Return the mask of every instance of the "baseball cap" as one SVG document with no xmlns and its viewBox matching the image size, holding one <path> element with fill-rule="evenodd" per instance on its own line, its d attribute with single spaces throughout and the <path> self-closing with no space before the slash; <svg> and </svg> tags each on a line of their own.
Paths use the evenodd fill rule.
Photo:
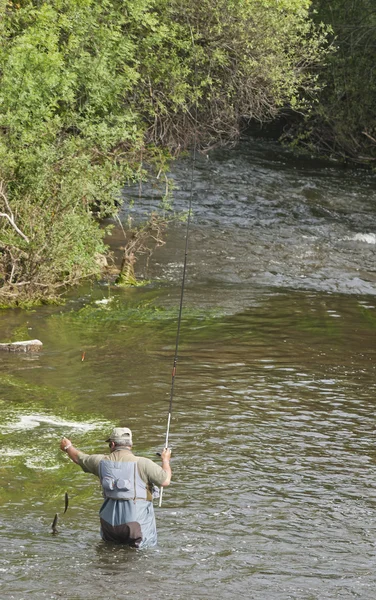
<svg viewBox="0 0 376 600">
<path fill-rule="evenodd" d="M 132 443 L 132 433 L 130 429 L 125 427 L 115 427 L 111 432 L 110 437 L 104 441 L 108 442 L 112 441 L 115 442 L 121 442 L 128 441 Z"/>
</svg>

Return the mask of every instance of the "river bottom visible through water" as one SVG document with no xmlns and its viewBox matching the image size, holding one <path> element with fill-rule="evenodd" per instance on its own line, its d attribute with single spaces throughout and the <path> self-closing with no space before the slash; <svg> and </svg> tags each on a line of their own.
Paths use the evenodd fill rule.
<svg viewBox="0 0 376 600">
<path fill-rule="evenodd" d="M 229 600 L 236 598 L 275 600 L 373 599 L 375 595 L 376 520 L 375 374 L 376 291 L 374 259 L 376 236 L 375 182 L 369 174 L 297 160 L 271 145 L 249 142 L 232 150 L 218 152 L 200 160 L 195 173 L 195 200 L 201 207 L 194 212 L 171 426 L 173 483 L 164 490 L 162 507 L 155 506 L 159 542 L 156 548 L 136 551 L 100 541 L 98 511 L 102 501 L 98 480 L 74 466 L 58 448 L 63 435 L 88 454 L 107 452 L 105 440 L 114 425 L 132 428 L 135 453 L 157 460 L 165 437 L 177 321 L 184 242 L 184 224 L 171 227 L 166 246 L 153 256 L 146 275 L 151 284 L 128 290 L 100 284 L 82 288 L 69 296 L 65 306 L 3 311 L 0 323 L 1 342 L 37 338 L 43 342 L 43 351 L 33 354 L 0 353 L 1 487 L 0 597 L 15 600 L 110 598 Z M 189 164 L 183 160 L 174 169 L 177 205 L 184 206 L 187 197 Z M 156 198 L 145 189 L 144 208 L 152 205 Z M 56 536 L 50 528 L 56 512 L 59 516 Z M 69 508 L 64 515 L 64 492 L 69 494 Z M 121 233 L 115 230 L 112 243 L 117 246 Z"/>
</svg>

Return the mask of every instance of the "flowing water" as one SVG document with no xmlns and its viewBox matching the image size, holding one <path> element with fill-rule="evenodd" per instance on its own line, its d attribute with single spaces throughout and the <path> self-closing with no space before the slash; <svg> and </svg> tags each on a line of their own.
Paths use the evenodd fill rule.
<svg viewBox="0 0 376 600">
<path fill-rule="evenodd" d="M 1 341 L 39 338 L 45 344 L 40 354 L 0 354 L 1 524 L 0 561 L 1 599 L 69 598 L 74 600 L 129 597 L 212 600 L 250 599 L 273 600 L 373 599 L 375 594 L 376 506 L 375 393 L 376 276 L 374 259 L 376 244 L 376 180 L 368 173 L 294 157 L 272 144 L 247 140 L 234 149 L 199 157 L 194 174 L 194 211 L 189 246 L 187 282 L 171 428 L 173 483 L 164 491 L 162 508 L 156 507 L 159 547 L 141 552 L 104 544 L 99 537 L 98 510 L 102 500 L 98 481 L 75 466 L 59 450 L 59 438 L 64 434 L 85 452 L 106 452 L 105 438 L 113 425 L 127 425 L 133 429 L 136 453 L 158 460 L 155 454 L 164 445 L 184 250 L 185 224 L 172 225 L 166 245 L 153 256 L 147 268 L 141 262 L 136 266 L 152 282 L 144 287 L 125 290 L 100 284 L 75 291 L 63 307 L 43 307 L 28 311 L 2 311 L 0 325 Z M 186 209 L 190 191 L 190 162 L 184 159 L 174 166 L 176 207 Z M 159 203 L 158 191 L 144 188 L 134 218 Z M 116 228 L 110 241 L 114 248 L 122 243 L 120 230 Z M 59 513 L 58 535 L 52 535 L 51 526 L 55 513 Z M 68 511 L 63 516 L 65 491 L 70 499 Z"/>
</svg>

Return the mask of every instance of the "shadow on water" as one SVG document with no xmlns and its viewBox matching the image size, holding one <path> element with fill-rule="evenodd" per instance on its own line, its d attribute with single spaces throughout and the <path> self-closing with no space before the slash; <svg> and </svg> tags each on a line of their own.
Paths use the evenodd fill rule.
<svg viewBox="0 0 376 600">
<path fill-rule="evenodd" d="M 367 175 L 294 159 L 272 146 L 256 144 L 199 158 L 195 182 L 200 205 L 195 207 L 172 421 L 173 483 L 164 492 L 163 507 L 156 509 L 159 547 L 141 552 L 100 542 L 98 512 L 102 499 L 97 479 L 79 470 L 59 450 L 59 436 L 66 435 L 85 452 L 106 453 L 106 437 L 111 426 L 124 423 L 133 429 L 136 453 L 153 459 L 164 442 L 179 301 L 184 227 L 178 224 L 171 230 L 165 247 L 155 255 L 146 274 L 154 284 L 139 289 L 121 290 L 100 285 L 83 287 L 61 307 L 44 307 L 31 311 L 6 311 L 0 324 L 2 340 L 30 337 L 43 340 L 43 351 L 37 355 L 0 354 L 0 412 L 1 416 L 0 481 L 1 524 L 0 565 L 3 598 L 120 598 L 142 594 L 143 598 L 229 600 L 238 597 L 259 600 L 374 599 L 375 506 L 376 498 L 374 431 L 376 301 L 374 275 L 375 230 L 374 180 Z M 175 167 L 177 205 L 183 206 L 187 195 L 187 160 Z M 144 188 L 144 209 L 158 199 Z M 59 513 L 58 535 L 50 533 L 54 514 Z M 65 491 L 69 492 L 69 509 L 63 516 Z"/>
</svg>

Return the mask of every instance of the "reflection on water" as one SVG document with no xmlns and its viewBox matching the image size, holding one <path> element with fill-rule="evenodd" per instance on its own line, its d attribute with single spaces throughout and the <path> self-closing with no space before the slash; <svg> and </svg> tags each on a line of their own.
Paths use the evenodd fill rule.
<svg viewBox="0 0 376 600">
<path fill-rule="evenodd" d="M 150 267 L 154 276 L 167 276 L 161 284 L 134 290 L 111 290 L 112 302 L 95 304 L 110 293 L 99 286 L 71 298 L 65 307 L 45 307 L 31 312 L 7 311 L 0 329 L 4 341 L 24 330 L 45 344 L 39 356 L 0 355 L 1 466 L 1 518 L 0 568 L 4 598 L 122 598 L 141 594 L 145 598 L 231 600 L 236 597 L 272 600 L 373 599 L 376 528 L 373 516 L 376 504 L 374 397 L 376 392 L 375 359 L 376 304 L 373 291 L 367 296 L 363 282 L 373 285 L 362 247 L 333 245 L 325 263 L 338 285 L 343 273 L 347 285 L 353 264 L 365 271 L 360 293 L 331 294 L 329 282 L 320 274 L 317 290 L 310 285 L 285 288 L 287 241 L 275 222 L 273 235 L 283 251 L 274 257 L 285 265 L 279 285 L 262 285 L 264 256 L 247 266 L 257 285 L 242 277 L 238 252 L 252 255 L 255 238 L 245 231 L 234 237 L 234 230 L 244 226 L 232 220 L 231 209 L 211 200 L 210 212 L 203 208 L 193 230 L 193 240 L 202 239 L 203 247 L 193 248 L 186 294 L 170 438 L 173 449 L 173 483 L 164 492 L 162 509 L 156 509 L 160 545 L 154 550 L 138 551 L 104 544 L 99 537 L 98 510 L 102 499 L 97 479 L 80 471 L 58 450 L 60 436 L 65 435 L 86 452 L 105 452 L 107 431 L 116 423 L 133 428 L 136 453 L 153 458 L 164 442 L 179 298 L 180 227 Z M 315 168 L 268 155 L 241 156 L 235 150 L 203 162 L 198 185 L 206 190 L 208 171 L 217 169 L 218 194 L 223 194 L 222 185 L 246 186 L 255 175 L 260 197 L 274 199 L 283 182 L 281 207 L 288 230 L 293 219 L 282 200 L 303 195 L 328 240 L 330 221 L 346 235 L 363 211 L 375 219 L 368 197 L 372 181 L 358 182 L 352 217 L 347 207 L 349 190 L 342 172 Z M 231 241 L 227 256 L 235 256 L 235 276 L 223 258 L 220 226 Z M 50 534 L 54 513 L 59 512 L 58 535 Z M 248 203 L 232 198 L 234 214 L 241 204 L 247 217 Z M 69 510 L 64 514 L 64 492 L 69 491 Z M 307 274 L 310 267 L 303 263 L 298 267 Z M 295 190 L 298 177 L 304 194 Z M 204 218 L 210 235 L 204 238 Z"/>
</svg>

